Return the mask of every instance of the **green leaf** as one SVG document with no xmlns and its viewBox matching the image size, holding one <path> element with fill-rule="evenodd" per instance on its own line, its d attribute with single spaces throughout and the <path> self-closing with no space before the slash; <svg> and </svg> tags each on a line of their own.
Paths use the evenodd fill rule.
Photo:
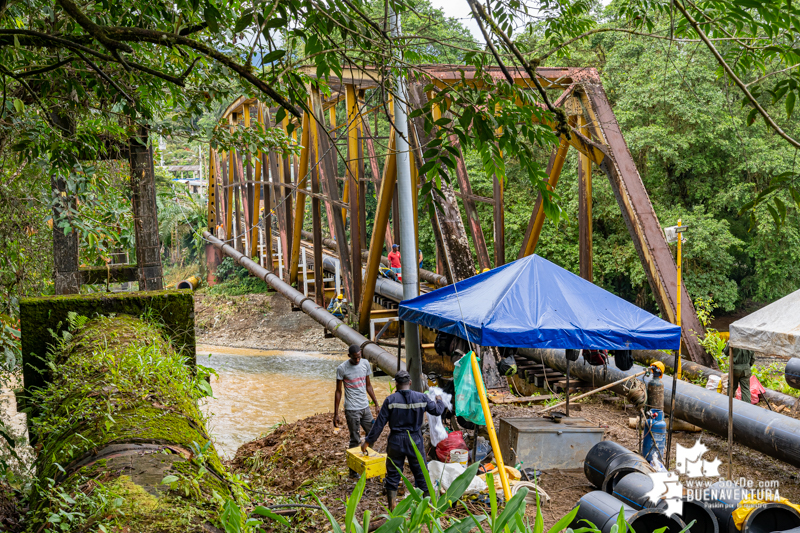
<svg viewBox="0 0 800 533">
<path fill-rule="evenodd" d="M 219 33 L 220 30 L 218 21 L 219 21 L 220 16 L 219 12 L 210 2 L 206 2 L 204 6 L 204 17 L 209 29 L 214 33 Z"/>
<path fill-rule="evenodd" d="M 787 211 L 786 205 L 784 203 L 779 197 L 775 197 L 774 202 L 777 208 L 782 224 L 785 222 Z"/>
<path fill-rule="evenodd" d="M 25 107 L 24 103 L 19 99 L 15 98 L 13 102 L 14 109 L 19 113 L 21 113 L 24 111 Z"/>
<path fill-rule="evenodd" d="M 269 509 L 265 507 L 261 506 L 257 506 L 253 511 L 255 513 L 268 518 L 272 520 L 276 521 L 285 526 L 290 527 L 290 524 L 286 518 L 282 516 L 275 513 Z"/>
<path fill-rule="evenodd" d="M 476 527 L 476 522 L 478 523 L 482 522 L 487 519 L 486 515 L 479 515 L 473 517 L 465 518 L 460 521 L 455 522 L 451 524 L 451 526 L 446 529 L 444 533 L 467 533 Z"/>
<path fill-rule="evenodd" d="M 498 517 L 494 524 L 493 529 L 496 531 L 502 531 L 506 524 L 508 524 L 514 517 L 518 513 L 524 513 L 524 509 L 526 503 L 525 499 L 529 491 L 527 487 L 523 487 L 507 502 L 503 511 Z"/>
<path fill-rule="evenodd" d="M 262 62 L 266 64 L 271 63 L 280 59 L 285 56 L 286 52 L 285 50 L 276 50 L 271 52 L 262 57 Z"/>
<path fill-rule="evenodd" d="M 622 505 L 617 520 L 616 525 L 619 533 L 626 533 L 628 526 L 625 516 L 625 512 L 624 505 Z"/>
<path fill-rule="evenodd" d="M 793 187 L 789 189 L 790 195 L 791 193 L 792 198 L 799 209 L 800 209 L 800 190 L 796 188 Z"/>
<path fill-rule="evenodd" d="M 275 124 L 278 125 L 285 119 L 286 115 L 286 111 L 283 107 L 279 107 L 275 117 Z"/>
<path fill-rule="evenodd" d="M 165 484 L 169 485 L 170 484 L 178 481 L 179 480 L 178 476 L 174 475 L 167 475 L 162 479 L 161 484 Z"/>
<path fill-rule="evenodd" d="M 246 12 L 236 23 L 234 29 L 234 33 L 241 33 L 245 29 L 252 24 L 253 20 L 253 16 L 252 12 Z"/>
<path fill-rule="evenodd" d="M 233 499 L 228 499 L 223 506 L 223 511 L 220 518 L 224 529 L 226 533 L 240 533 L 242 530 L 243 514 L 237 503 Z"/>
<path fill-rule="evenodd" d="M 747 117 L 747 121 L 746 122 L 748 126 L 752 125 L 756 119 L 759 113 L 758 109 L 754 108 L 752 108 Z"/>
<path fill-rule="evenodd" d="M 786 110 L 787 114 L 787 120 L 791 117 L 794 107 L 796 98 L 796 92 L 790 92 L 787 96 L 785 103 Z"/>
<path fill-rule="evenodd" d="M 284 18 L 279 18 L 275 17 L 277 18 L 270 19 L 265 25 L 264 29 L 266 30 L 284 27 L 287 25 L 287 20 Z"/>
<path fill-rule="evenodd" d="M 427 486 L 429 495 L 434 506 L 436 506 L 437 500 L 437 496 L 435 488 L 430 478 L 429 472 L 425 465 L 426 465 L 426 461 L 418 449 L 409 431 L 409 438 L 420 466 Z"/>
<path fill-rule="evenodd" d="M 776 227 L 779 230 L 781 226 L 781 220 L 779 215 L 775 208 L 770 204 L 771 205 L 767 205 L 767 208 L 769 212 L 772 217 Z"/>
<path fill-rule="evenodd" d="M 436 166 L 437 162 L 436 160 L 430 160 L 425 162 L 418 172 L 419 175 L 424 175 L 426 174 L 432 169 Z"/>
<path fill-rule="evenodd" d="M 327 508 L 316 495 L 312 493 L 312 494 L 318 503 L 326 517 L 331 525 L 332 529 L 334 533 L 343 533 L 341 527 L 333 516 Z"/>
<path fill-rule="evenodd" d="M 390 518 L 381 526 L 373 533 L 392 533 L 400 531 L 400 527 L 404 522 L 405 519 L 404 516 L 397 516 Z"/>
<path fill-rule="evenodd" d="M 461 497 L 467 489 L 477 474 L 480 463 L 475 463 L 471 465 L 452 482 L 448 488 L 445 494 L 439 501 L 437 507 L 442 512 L 449 507 Z"/>
<path fill-rule="evenodd" d="M 562 531 L 571 524 L 578 512 L 580 506 L 576 506 L 573 510 L 563 517 L 553 526 L 548 530 L 548 533 L 558 533 Z"/>
<path fill-rule="evenodd" d="M 362 475 L 359 480 L 347 501 L 344 527 L 346 531 L 350 531 L 350 525 L 354 519 L 357 506 L 362 497 L 366 482 L 366 475 Z"/>
</svg>

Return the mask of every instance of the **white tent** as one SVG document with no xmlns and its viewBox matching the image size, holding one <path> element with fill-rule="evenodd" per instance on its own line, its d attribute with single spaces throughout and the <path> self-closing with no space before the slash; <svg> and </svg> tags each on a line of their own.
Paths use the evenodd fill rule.
<svg viewBox="0 0 800 533">
<path fill-rule="evenodd" d="M 735 322 L 730 325 L 730 345 L 734 347 L 749 349 L 767 354 L 791 357 L 800 357 L 800 289 L 771 304 Z"/>
</svg>

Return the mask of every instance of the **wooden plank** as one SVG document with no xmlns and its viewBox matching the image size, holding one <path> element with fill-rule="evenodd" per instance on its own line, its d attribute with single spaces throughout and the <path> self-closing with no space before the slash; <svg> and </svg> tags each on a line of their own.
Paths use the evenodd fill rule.
<svg viewBox="0 0 800 533">
<path fill-rule="evenodd" d="M 552 400 L 560 396 L 549 394 L 551 395 L 546 395 L 524 396 L 520 397 L 512 396 L 500 396 L 490 395 L 489 399 L 492 403 L 501 405 L 506 404 L 540 403 Z"/>
</svg>

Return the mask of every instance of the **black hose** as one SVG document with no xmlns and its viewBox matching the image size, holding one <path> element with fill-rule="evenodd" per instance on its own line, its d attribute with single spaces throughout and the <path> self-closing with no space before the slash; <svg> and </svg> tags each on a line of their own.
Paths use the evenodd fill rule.
<svg viewBox="0 0 800 533">
<path fill-rule="evenodd" d="M 310 509 L 323 510 L 321 506 L 304 504 L 276 504 L 278 505 L 262 506 L 268 509 L 289 508 L 306 508 Z"/>
</svg>

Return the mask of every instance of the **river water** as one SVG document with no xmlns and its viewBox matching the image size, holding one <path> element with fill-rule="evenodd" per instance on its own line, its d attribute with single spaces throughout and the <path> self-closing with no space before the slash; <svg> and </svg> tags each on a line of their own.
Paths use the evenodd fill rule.
<svg viewBox="0 0 800 533">
<path fill-rule="evenodd" d="M 336 367 L 347 359 L 346 354 L 327 354 L 315 352 L 260 350 L 203 345 L 197 345 L 197 363 L 215 370 L 219 374 L 211 380 L 214 397 L 204 401 L 203 409 L 209 416 L 208 425 L 220 454 L 227 458 L 232 458 L 239 446 L 268 432 L 273 426 L 284 421 L 289 423 L 315 414 L 333 411 Z M 382 401 L 389 393 L 390 377 L 384 376 L 371 379 L 378 400 Z"/>
</svg>

